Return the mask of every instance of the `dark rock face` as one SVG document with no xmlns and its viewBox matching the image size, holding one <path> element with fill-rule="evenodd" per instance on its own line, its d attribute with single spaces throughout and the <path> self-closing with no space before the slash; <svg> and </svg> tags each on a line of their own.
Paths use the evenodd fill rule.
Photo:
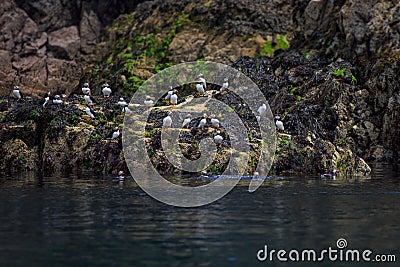
<svg viewBox="0 0 400 267">
<path fill-rule="evenodd" d="M 352 73 L 354 67 L 349 63 L 342 60 L 331 62 L 320 62 L 319 58 L 307 59 L 305 55 L 295 50 L 287 50 L 278 54 L 273 58 L 264 57 L 256 59 L 248 58 L 241 58 L 233 65 L 253 79 L 267 97 L 274 114 L 280 115 L 285 126 L 285 134 L 280 134 L 275 165 L 275 172 L 282 173 L 304 172 L 309 173 L 322 173 L 334 168 L 344 174 L 360 174 L 369 172 L 369 168 L 359 156 L 358 149 L 365 150 L 371 146 L 370 142 L 361 145 L 361 134 L 354 134 L 354 127 L 361 124 L 358 120 L 357 109 L 365 103 L 365 98 L 354 80 Z M 369 138 L 373 133 L 368 132 L 363 135 Z M 343 71 L 343 75 L 337 75 L 338 70 Z M 366 112 L 367 105 L 365 104 L 362 111 Z M 368 120 L 361 122 L 368 125 Z"/>
<path fill-rule="evenodd" d="M 266 96 L 274 113 L 282 115 L 288 133 L 296 138 L 301 143 L 310 144 L 311 139 L 322 139 L 333 144 L 335 149 L 339 152 L 348 149 L 353 153 L 369 161 L 388 161 L 397 162 L 399 158 L 399 139 L 400 127 L 398 123 L 399 119 L 400 103 L 398 83 L 400 79 L 393 73 L 399 73 L 399 62 L 390 62 L 380 59 L 368 70 L 374 74 L 366 78 L 362 74 L 365 66 L 351 63 L 342 59 L 330 60 L 322 56 L 312 56 L 308 59 L 304 53 L 298 50 L 283 51 L 272 58 L 241 58 L 233 65 L 241 70 L 255 81 Z M 334 153 L 331 153 L 331 160 Z M 361 82 L 366 79 L 366 83 Z"/>
<path fill-rule="evenodd" d="M 100 39 L 105 27 L 121 14 L 131 12 L 141 0 L 131 1 L 107 1 L 91 0 L 87 1 L 41 0 L 37 1 L 25 0 L 12 0 L 3 2 L 0 8 L 0 23 L 2 30 L 2 38 L 0 42 L 0 94 L 8 93 L 13 84 L 22 85 L 26 93 L 37 94 L 43 91 L 62 92 L 69 92 L 79 81 L 83 71 L 84 61 L 92 60 L 96 51 L 96 45 Z"/>
<path fill-rule="evenodd" d="M 155 0 L 142 3 L 130 14 L 120 16 L 111 26 L 107 28 L 102 42 L 98 46 L 98 52 L 100 60 L 87 65 L 87 70 L 82 81 L 89 80 L 96 85 L 106 80 L 115 88 L 121 88 L 123 93 L 130 95 L 143 82 L 160 70 L 174 64 L 202 59 L 228 64 L 232 64 L 241 56 L 273 55 L 273 51 L 279 48 L 288 48 L 291 37 L 292 28 L 291 15 L 293 6 L 290 2 L 282 1 L 250 1 L 246 0 L 230 1 L 198 1 Z"/>
<path fill-rule="evenodd" d="M 342 58 L 348 61 L 346 68 L 354 74 L 357 87 L 346 97 L 350 97 L 350 101 L 343 103 L 340 111 L 343 123 L 353 128 L 344 132 L 348 137 L 354 152 L 368 160 L 399 160 L 400 142 L 399 134 L 400 130 L 398 123 L 399 119 L 400 73 L 399 65 L 400 55 L 400 1 L 385 1 L 375 0 L 371 1 L 303 1 L 293 14 L 294 21 L 298 23 L 295 32 L 296 37 L 290 45 L 307 53 L 315 52 L 320 58 L 326 58 L 332 61 Z M 344 95 L 348 93 L 347 88 L 340 88 L 338 92 Z"/>
<path fill-rule="evenodd" d="M 385 52 L 395 49 L 399 49 L 400 31 L 400 4 L 397 0 L 382 1 L 384 0 L 362 1 L 309 1 L 305 0 L 299 2 L 294 10 L 293 16 L 293 20 L 295 27 L 296 37 L 295 42 L 296 46 L 308 49 L 318 49 L 331 58 L 336 57 L 340 57 L 361 63 L 366 60 L 379 57 Z"/>
<path fill-rule="evenodd" d="M 100 105 L 93 108 L 96 118 L 89 120 L 85 112 L 84 100 L 80 97 L 72 97 L 65 103 L 61 105 L 49 105 L 43 109 L 41 101 L 33 99 L 17 101 L 1 99 L 8 107 L 0 113 L 1 122 L 0 147 L 1 156 L 0 171 L 17 172 L 26 170 L 45 171 L 88 170 L 105 173 L 114 173 L 126 167 L 123 156 L 120 140 L 111 138 L 115 127 L 121 126 L 123 117 L 120 107 L 116 105 L 119 97 L 115 96 L 108 99 L 103 99 L 99 97 L 91 97 Z"/>
</svg>

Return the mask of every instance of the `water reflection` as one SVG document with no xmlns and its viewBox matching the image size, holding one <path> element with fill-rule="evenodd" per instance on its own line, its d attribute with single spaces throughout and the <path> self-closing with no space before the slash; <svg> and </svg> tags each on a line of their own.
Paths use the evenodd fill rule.
<svg viewBox="0 0 400 267">
<path fill-rule="evenodd" d="M 278 249 L 303 248 L 321 249 L 334 245 L 338 238 L 345 237 L 353 248 L 371 248 L 379 252 L 394 252 L 398 249 L 400 212 L 399 205 L 400 190 L 398 173 L 387 166 L 374 168 L 374 173 L 368 178 L 337 180 L 321 179 L 317 177 L 276 177 L 265 182 L 264 186 L 254 193 L 247 193 L 248 181 L 243 181 L 226 197 L 208 206 L 192 209 L 169 207 L 150 198 L 130 179 L 125 179 L 122 183 L 114 177 L 98 176 L 83 173 L 43 177 L 39 183 L 34 175 L 7 176 L 0 179 L 0 237 L 2 241 L 0 248 L 0 265 L 43 266 L 61 265 L 140 266 L 265 266 L 257 262 L 255 254 L 265 244 Z M 327 261 L 321 266 L 331 266 Z"/>
</svg>

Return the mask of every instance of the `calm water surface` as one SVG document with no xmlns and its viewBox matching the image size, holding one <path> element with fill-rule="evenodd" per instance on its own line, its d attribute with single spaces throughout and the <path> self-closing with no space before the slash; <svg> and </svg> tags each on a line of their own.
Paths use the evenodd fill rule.
<svg viewBox="0 0 400 267">
<path fill-rule="evenodd" d="M 147 195 L 130 178 L 122 183 L 112 177 L 96 177 L 86 174 L 39 178 L 27 175 L 14 177 L 4 176 L 0 178 L 0 266 L 292 266 L 288 263 L 268 262 L 258 262 L 256 252 L 266 245 L 272 249 L 300 249 L 312 248 L 319 251 L 331 247 L 336 248 L 336 239 L 345 238 L 350 249 L 371 249 L 376 253 L 397 255 L 397 263 L 371 264 L 360 263 L 322 262 L 318 266 L 400 266 L 400 174 L 389 166 L 376 166 L 371 177 L 345 180 L 324 180 L 317 177 L 278 177 L 265 183 L 256 193 L 247 193 L 246 181 L 222 199 L 205 207 L 189 209 L 171 207 L 158 202 Z M 294 266 L 317 266 L 310 263 L 298 263 Z"/>
</svg>

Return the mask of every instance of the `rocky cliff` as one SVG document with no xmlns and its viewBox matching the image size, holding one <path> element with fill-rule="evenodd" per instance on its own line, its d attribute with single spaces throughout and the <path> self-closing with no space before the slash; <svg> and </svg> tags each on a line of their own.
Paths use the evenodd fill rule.
<svg viewBox="0 0 400 267">
<path fill-rule="evenodd" d="M 81 98 L 72 98 L 60 105 L 49 105 L 43 108 L 40 100 L 22 100 L 10 103 L 4 99 L 0 100 L 1 109 L 0 116 L 2 130 L 0 138 L 1 142 L 0 151 L 2 158 L 0 165 L 0 170 L 15 172 L 27 170 L 44 171 L 91 170 L 106 173 L 110 173 L 114 171 L 124 169 L 124 164 L 120 139 L 111 139 L 115 127 L 122 127 L 123 114 L 117 105 L 118 97 L 107 99 L 92 97 L 98 105 L 93 110 L 96 118 L 92 120 L 85 113 L 85 101 Z"/>
<path fill-rule="evenodd" d="M 114 86 L 129 95 L 145 80 L 158 71 L 172 64 L 193 60 L 210 60 L 231 64 L 238 60 L 234 67 L 240 67 L 245 61 L 251 68 L 243 71 L 258 84 L 270 101 L 273 111 L 287 115 L 288 120 L 293 117 L 295 97 L 301 105 L 296 112 L 299 118 L 308 117 L 305 107 L 312 104 L 317 104 L 330 114 L 325 113 L 314 118 L 326 124 L 334 117 L 336 121 L 334 125 L 316 130 L 311 124 L 302 131 L 329 131 L 331 138 L 339 138 L 341 143 L 348 144 L 354 153 L 370 161 L 379 160 L 398 161 L 400 148 L 399 134 L 400 72 L 399 68 L 400 52 L 400 5 L 398 1 L 278 1 L 202 1 L 198 2 L 184 1 L 149 1 L 140 5 L 136 11 L 120 18 L 106 30 L 104 41 L 100 46 L 103 53 L 103 61 L 95 63 L 85 77 L 98 84 L 103 80 L 111 80 Z M 304 127 L 300 122 L 296 128 Z"/>
<path fill-rule="evenodd" d="M 37 94 L 43 91 L 60 92 L 68 92 L 79 83 L 85 64 L 96 58 L 96 45 L 100 40 L 106 26 L 111 24 L 119 15 L 133 11 L 137 4 L 144 1 L 137 0 L 131 1 L 121 1 L 77 0 L 71 1 L 57 0 L 53 1 L 43 0 L 36 1 L 24 0 L 9 0 L 0 5 L 0 21 L 2 38 L 0 40 L 0 94 L 7 94 L 14 84 L 20 85 L 26 93 Z"/>
<path fill-rule="evenodd" d="M 364 160 L 399 162 L 400 140 L 400 90 L 399 86 L 400 36 L 400 4 L 396 1 L 332 1 L 283 1 L 279 0 L 259 1 L 155 1 L 138 1 L 131 4 L 115 1 L 80 1 L 48 5 L 44 1 L 12 1 L 1 7 L 0 17 L 4 30 L 1 48 L 1 69 L 3 92 L 8 93 L 9 87 L 17 81 L 29 94 L 46 90 L 79 94 L 82 81 L 90 81 L 95 95 L 100 95 L 100 83 L 108 81 L 118 94 L 130 95 L 151 75 L 173 64 L 193 60 L 208 60 L 231 64 L 251 78 L 261 89 L 267 98 L 274 113 L 282 115 L 287 132 L 278 136 L 278 147 L 274 167 L 275 173 L 323 173 L 335 168 L 344 174 L 362 174 L 370 171 Z M 28 104 L 12 103 L 3 98 L 2 130 L 2 149 L 8 162 L 18 162 L 23 152 L 26 166 L 35 161 L 58 169 L 72 162 L 75 167 L 85 162 L 88 168 L 114 171 L 124 165 L 120 147 L 108 140 L 112 127 L 121 122 L 121 117 L 105 115 L 101 122 L 75 119 L 82 111 L 82 100 L 71 94 L 73 105 L 61 108 L 51 107 L 51 112 L 36 110 L 38 117 L 19 120 L 11 115 L 17 112 L 25 112 Z M 48 124 L 56 118 L 57 111 L 66 115 L 62 123 Z M 101 111 L 117 115 L 115 107 L 109 106 Z M 53 142 L 51 136 L 71 145 L 66 147 Z M 78 136 L 76 141 L 66 140 L 67 136 Z M 33 137 L 45 131 L 44 139 Z M 98 141 L 88 138 L 97 132 Z"/>
<path fill-rule="evenodd" d="M 329 103 L 337 106 L 334 111 L 341 121 L 340 124 L 348 130 L 341 131 L 341 136 L 345 137 L 355 153 L 369 160 L 399 160 L 400 142 L 399 114 L 400 96 L 400 71 L 399 67 L 400 53 L 400 3 L 396 1 L 303 1 L 304 5 L 299 5 L 293 15 L 293 20 L 296 24 L 295 37 L 291 45 L 310 57 L 314 56 L 324 66 L 328 63 L 332 70 L 333 75 L 343 80 L 353 80 L 354 89 L 352 93 L 342 86 L 338 89 L 325 92 L 334 101 Z M 335 91 L 336 96 L 332 97 Z"/>
</svg>

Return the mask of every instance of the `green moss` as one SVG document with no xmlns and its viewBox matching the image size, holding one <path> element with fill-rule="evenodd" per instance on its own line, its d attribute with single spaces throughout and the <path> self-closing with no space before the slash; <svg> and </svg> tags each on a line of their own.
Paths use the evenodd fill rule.
<svg viewBox="0 0 400 267">
<path fill-rule="evenodd" d="M 121 37 L 119 38 L 114 42 L 113 49 L 114 53 L 116 51 L 122 51 L 126 46 L 128 40 L 125 39 L 125 37 Z"/>
<path fill-rule="evenodd" d="M 113 62 L 112 58 L 108 58 L 105 63 L 108 65 L 112 64 Z"/>
<path fill-rule="evenodd" d="M 251 168 L 252 169 L 254 169 L 256 167 L 257 163 L 257 159 L 252 156 L 251 158 L 250 156 L 249 162 L 250 160 L 249 165 Z"/>
<path fill-rule="evenodd" d="M 272 40 L 266 40 L 262 49 L 260 50 L 259 55 L 260 56 L 272 56 L 277 49 L 285 49 L 289 48 L 289 43 L 286 36 L 278 34 L 276 37 L 276 44 L 274 44 Z"/>
<path fill-rule="evenodd" d="M 147 137 L 153 137 L 154 133 L 154 130 L 152 129 L 148 130 L 146 130 L 145 135 Z"/>
<path fill-rule="evenodd" d="M 223 166 L 216 166 L 215 164 L 211 164 L 209 167 L 210 172 L 214 174 L 221 174 L 223 172 L 224 168 Z"/>
<path fill-rule="evenodd" d="M 115 31 L 119 34 L 123 34 L 124 30 L 133 22 L 134 18 L 134 13 L 130 13 L 132 14 L 127 14 L 122 16 L 116 20 L 114 22 L 111 27 L 117 30 Z"/>
<path fill-rule="evenodd" d="M 280 142 L 279 146 L 282 148 L 286 146 L 289 142 L 290 141 L 285 138 L 283 138 Z"/>
<path fill-rule="evenodd" d="M 347 69 L 344 67 L 342 68 L 337 70 L 332 73 L 335 77 L 344 77 Z"/>
<path fill-rule="evenodd" d="M 98 65 L 97 65 L 93 68 L 93 72 L 96 76 L 98 74 L 100 70 L 100 66 Z"/>
<path fill-rule="evenodd" d="M 226 110 L 230 113 L 235 112 L 235 110 L 229 106 L 226 106 Z"/>
<path fill-rule="evenodd" d="M 157 73 L 167 68 L 172 66 L 172 64 L 167 62 L 166 63 L 162 63 L 158 64 L 155 66 L 155 70 Z"/>
<path fill-rule="evenodd" d="M 285 36 L 281 35 L 277 35 L 277 40 L 278 48 L 282 49 L 286 49 L 289 48 L 289 44 L 286 40 Z"/>
<path fill-rule="evenodd" d="M 38 112 L 35 110 L 31 110 L 29 114 L 31 118 L 36 118 L 38 116 Z"/>
<path fill-rule="evenodd" d="M 273 49 L 272 45 L 272 41 L 268 40 L 264 43 L 264 46 L 262 50 L 260 51 L 260 55 L 263 56 L 273 55 L 273 54 L 275 50 L 276 49 Z"/>
<path fill-rule="evenodd" d="M 347 70 L 348 69 L 344 67 L 342 68 L 337 70 L 332 73 L 335 77 L 342 78 L 351 78 L 351 82 L 354 86 L 357 82 L 357 80 L 356 78 L 351 72 Z"/>
<path fill-rule="evenodd" d="M 295 91 L 296 91 L 297 87 L 293 87 L 290 91 L 289 93 L 290 95 L 294 95 Z"/>
<path fill-rule="evenodd" d="M 154 68 L 149 70 L 154 73 L 158 73 L 164 69 L 170 67 L 173 63 L 170 59 L 169 47 L 175 37 L 185 26 L 195 24 L 190 19 L 190 14 L 183 12 L 176 17 L 174 22 L 170 24 L 169 28 L 159 29 L 152 33 L 144 36 L 130 30 L 134 22 L 134 14 L 126 15 L 122 16 L 114 22 L 112 26 L 107 28 L 106 35 L 108 40 L 113 36 L 117 36 L 111 48 L 111 55 L 103 65 L 96 66 L 92 72 L 95 75 L 102 75 L 101 79 L 106 80 L 119 75 L 123 75 L 129 78 L 116 86 L 122 87 L 122 93 L 131 93 L 141 86 L 144 81 L 135 75 L 135 70 L 138 66 L 144 66 Z"/>
<path fill-rule="evenodd" d="M 155 153 L 154 149 L 150 147 L 147 151 L 148 152 L 148 156 L 151 158 Z"/>
<path fill-rule="evenodd" d="M 124 93 L 129 93 L 134 92 L 145 82 L 142 79 L 134 75 L 132 75 L 124 82 L 123 87 L 122 89 Z"/>
<path fill-rule="evenodd" d="M 216 166 L 213 164 L 211 165 L 210 165 L 209 169 L 211 173 L 216 174 L 218 170 Z"/>
<path fill-rule="evenodd" d="M 106 124 L 107 123 L 107 119 L 103 116 L 105 115 L 100 114 L 100 117 L 99 115 L 98 119 L 101 124 Z"/>
<path fill-rule="evenodd" d="M 153 34 L 151 34 L 145 38 L 143 38 L 141 42 L 137 44 L 142 44 L 143 51 L 142 52 L 139 57 L 145 57 L 143 56 L 149 57 L 153 57 L 156 55 L 156 51 L 158 47 L 156 46 L 157 42 L 157 39 L 155 35 Z"/>
<path fill-rule="evenodd" d="M 354 75 L 351 75 L 351 81 L 354 86 L 357 82 L 357 80 Z"/>
<path fill-rule="evenodd" d="M 287 111 L 284 112 L 284 115 L 287 115 L 288 114 L 293 110 L 294 106 L 290 106 L 292 107 L 289 107 Z"/>
<path fill-rule="evenodd" d="M 79 116 L 75 114 L 72 114 L 71 118 L 74 122 L 75 121 L 79 119 Z"/>
<path fill-rule="evenodd" d="M 98 141 L 98 139 L 101 139 L 101 135 L 98 133 L 93 134 L 95 135 L 90 135 L 90 139 L 88 140 L 93 141 Z"/>
<path fill-rule="evenodd" d="M 190 22 L 189 18 L 189 14 L 183 12 L 183 13 L 179 15 L 177 21 L 175 23 L 175 28 L 178 29 L 182 28 L 184 25 L 189 23 Z"/>
</svg>

